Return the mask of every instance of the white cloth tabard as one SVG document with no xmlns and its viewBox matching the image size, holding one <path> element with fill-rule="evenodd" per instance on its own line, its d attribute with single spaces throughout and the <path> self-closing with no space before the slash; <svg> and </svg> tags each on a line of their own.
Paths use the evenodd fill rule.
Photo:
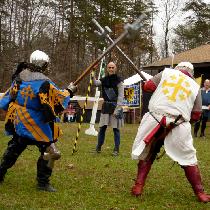
<svg viewBox="0 0 210 210">
<path fill-rule="evenodd" d="M 193 145 L 193 141 L 191 133 L 191 126 L 189 122 L 186 122 L 182 123 L 173 129 L 166 137 L 164 143 L 164 148 L 166 152 L 167 155 L 173 160 L 177 162 L 181 165 L 195 165 L 197 162 L 196 151 Z M 144 160 L 147 156 L 149 152 L 150 148 L 150 145 L 146 145 L 144 141 L 143 140 L 150 132 L 150 131 L 156 127 L 158 123 L 149 112 L 144 115 L 144 116 L 138 129 L 138 130 L 132 149 L 132 159 L 139 159 Z M 172 118 L 166 117 L 166 122 L 167 124 L 174 121 L 176 119 Z M 160 121 L 162 117 L 162 115 L 152 114 Z"/>
<path fill-rule="evenodd" d="M 163 72 L 161 80 L 157 88 L 153 94 L 150 100 L 149 105 L 149 109 L 151 112 L 166 113 L 178 116 L 180 113 L 185 120 L 186 121 L 190 121 L 191 113 L 194 103 L 194 102 L 199 90 L 199 85 L 192 79 L 181 72 L 177 70 L 169 69 L 165 69 Z"/>
<path fill-rule="evenodd" d="M 179 125 L 172 130 L 166 137 L 164 143 L 164 147 L 167 155 L 175 161 L 182 165 L 193 165 L 197 164 L 196 150 L 193 145 L 193 141 L 191 133 L 191 126 L 189 122 L 194 102 L 199 90 L 199 86 L 189 77 L 185 75 L 181 72 L 177 70 L 165 69 L 163 72 L 161 80 L 157 88 L 153 94 L 149 103 L 149 111 L 160 121 L 164 115 L 166 118 L 166 124 L 174 121 L 176 117 L 181 114 L 183 118 L 179 121 L 185 121 Z M 150 113 L 146 113 L 142 119 L 132 148 L 132 159 L 139 159 L 144 160 L 150 150 L 150 145 L 145 145 L 144 138 L 156 127 L 158 123 L 153 117 Z"/>
</svg>

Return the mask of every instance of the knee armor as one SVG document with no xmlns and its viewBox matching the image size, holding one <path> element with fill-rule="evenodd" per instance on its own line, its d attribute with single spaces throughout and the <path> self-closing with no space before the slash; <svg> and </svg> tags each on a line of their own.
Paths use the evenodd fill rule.
<svg viewBox="0 0 210 210">
<path fill-rule="evenodd" d="M 48 167 L 53 168 L 54 164 L 54 161 L 59 159 L 61 158 L 61 154 L 59 150 L 56 147 L 54 143 L 51 144 L 51 145 L 47 147 L 45 152 L 43 156 L 44 161 L 45 160 L 48 160 Z"/>
</svg>

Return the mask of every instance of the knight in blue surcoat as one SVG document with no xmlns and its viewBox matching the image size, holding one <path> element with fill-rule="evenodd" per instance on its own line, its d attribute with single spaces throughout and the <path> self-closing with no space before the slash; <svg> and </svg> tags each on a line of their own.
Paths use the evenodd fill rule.
<svg viewBox="0 0 210 210">
<path fill-rule="evenodd" d="M 12 135 L 12 139 L 8 142 L 8 146 L 3 155 L 0 165 L 0 182 L 3 182 L 7 170 L 13 166 L 18 158 L 28 145 L 35 145 L 38 147 L 41 154 L 37 162 L 37 189 L 52 192 L 56 191 L 54 187 L 49 183 L 49 179 L 52 173 L 53 165 L 54 161 L 61 157 L 60 151 L 56 148 L 55 143 L 62 132 L 56 122 L 57 117 L 67 106 L 70 99 L 78 88 L 71 83 L 66 89 L 60 89 L 51 79 L 46 76 L 49 69 L 49 64 L 50 60 L 48 55 L 42 51 L 36 50 L 31 54 L 29 63 L 23 62 L 19 63 L 15 72 L 12 77 L 12 83 L 9 89 L 0 97 L 0 109 L 3 109 L 7 111 L 5 122 L 5 130 L 8 135 Z"/>
</svg>

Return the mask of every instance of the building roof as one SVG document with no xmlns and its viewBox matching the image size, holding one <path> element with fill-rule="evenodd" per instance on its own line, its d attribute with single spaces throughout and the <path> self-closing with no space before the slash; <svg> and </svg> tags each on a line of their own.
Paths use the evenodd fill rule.
<svg viewBox="0 0 210 210">
<path fill-rule="evenodd" d="M 207 44 L 199 46 L 199 47 L 186 51 L 182 52 L 178 54 L 174 55 L 173 64 L 174 65 L 175 65 L 183 61 L 187 61 L 193 63 L 194 65 L 197 64 L 206 63 L 210 63 L 210 43 L 207 43 Z M 171 66 L 172 64 L 172 56 L 170 57 L 168 57 L 155 62 L 143 67 L 143 69 L 147 69 L 153 67 L 167 66 Z"/>
</svg>

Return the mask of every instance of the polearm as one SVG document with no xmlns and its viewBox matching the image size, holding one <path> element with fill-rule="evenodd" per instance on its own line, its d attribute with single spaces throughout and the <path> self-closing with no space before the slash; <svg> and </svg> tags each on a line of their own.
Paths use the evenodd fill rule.
<svg viewBox="0 0 210 210">
<path fill-rule="evenodd" d="M 119 42 L 128 35 L 132 35 L 132 33 L 136 32 L 142 25 L 141 21 L 142 21 L 144 17 L 145 19 L 145 15 L 141 15 L 134 23 L 130 24 L 128 24 L 124 27 L 125 31 L 114 41 L 112 43 L 95 61 L 79 76 L 73 83 L 75 85 L 77 85 L 86 75 L 90 73 L 95 65 L 100 62 L 100 60 L 112 50 L 117 44 Z"/>
<path fill-rule="evenodd" d="M 92 22 L 99 28 L 100 32 L 96 31 L 95 31 L 99 36 L 104 37 L 111 43 L 115 43 L 114 42 L 111 37 L 110 37 L 108 33 L 112 31 L 111 30 L 108 26 L 105 26 L 105 31 L 104 29 L 93 17 Z M 136 72 L 140 75 L 143 80 L 145 81 L 147 80 L 143 74 L 141 72 L 136 66 L 130 58 L 122 51 L 120 47 L 116 45 L 116 47 L 119 51 L 128 61 L 132 66 Z"/>
</svg>

